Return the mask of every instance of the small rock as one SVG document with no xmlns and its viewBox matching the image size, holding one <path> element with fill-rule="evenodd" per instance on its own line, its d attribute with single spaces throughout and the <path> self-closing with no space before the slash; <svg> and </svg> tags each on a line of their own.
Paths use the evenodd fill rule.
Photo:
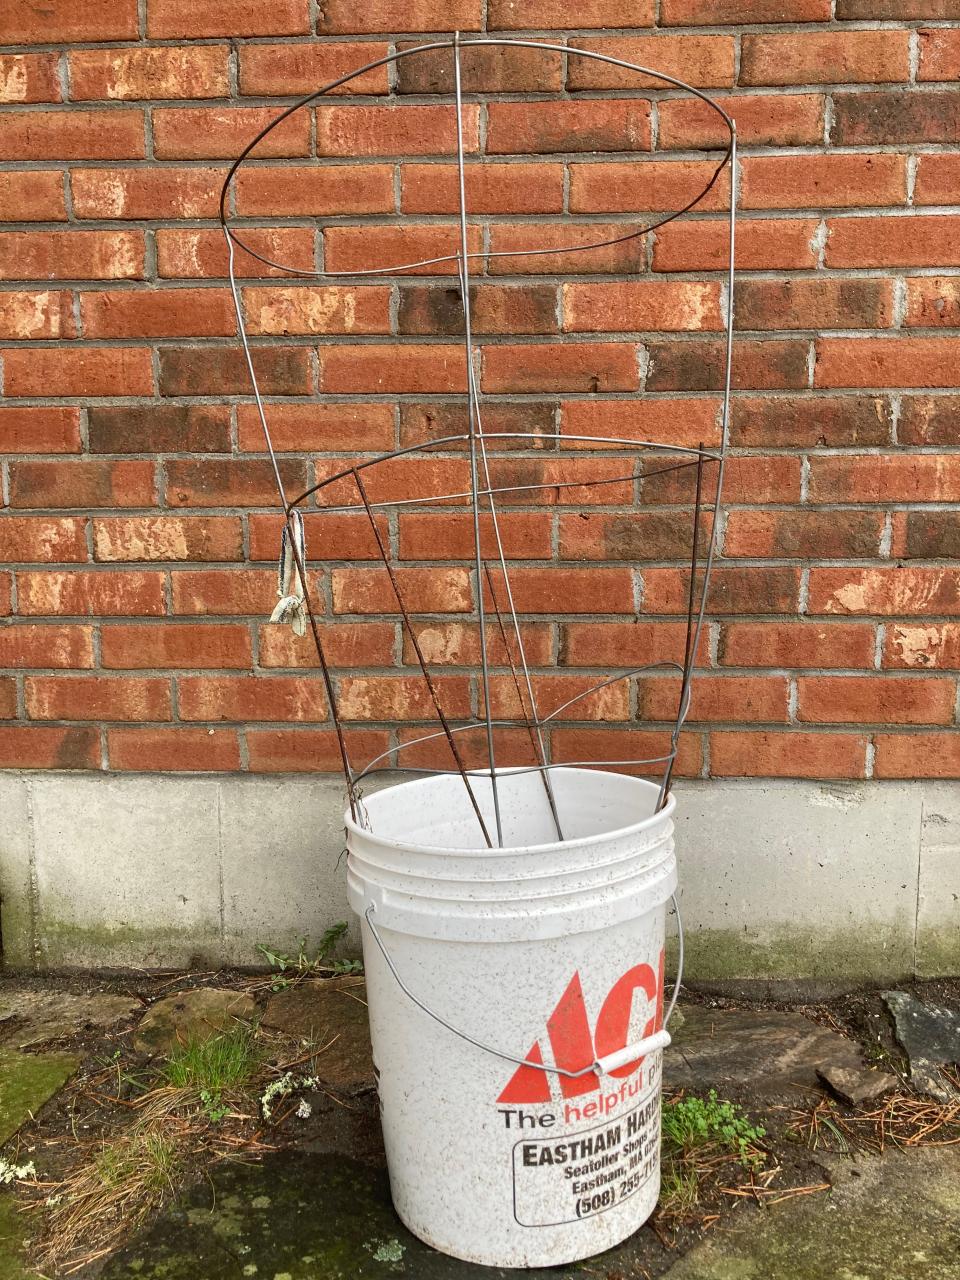
<svg viewBox="0 0 960 1280">
<path fill-rule="evenodd" d="M 4 1143 L 16 1133 L 23 1124 L 30 1120 L 39 1108 L 58 1092 L 78 1068 L 80 1059 L 70 1054 L 26 1054 L 5 1050 L 0 1052 L 0 1144 Z"/>
<path fill-rule="evenodd" d="M 0 1035 L 22 1048 L 76 1034 L 89 1027 L 109 1027 L 134 1014 L 142 1006 L 137 999 L 106 993 L 84 994 L 60 992 L 17 991 L 0 999 Z"/>
<path fill-rule="evenodd" d="M 918 1090 L 944 1102 L 949 1102 L 958 1095 L 939 1070 L 943 1065 L 960 1063 L 960 1013 L 955 1010 L 923 1003 L 907 992 L 888 991 L 880 993 L 893 1018 L 896 1037 L 908 1058 L 911 1082 Z"/>
<path fill-rule="evenodd" d="M 856 1068 L 831 1064 L 817 1069 L 817 1076 L 843 1101 L 854 1107 L 858 1107 L 894 1089 L 899 1083 L 898 1078 L 889 1072 L 871 1070 L 865 1067 Z"/>
<path fill-rule="evenodd" d="M 167 1052 L 179 1044 L 206 1040 L 231 1028 L 239 1021 L 250 1021 L 255 1018 L 257 1010 L 256 1001 L 247 993 L 211 988 L 198 988 L 165 997 L 152 1006 L 141 1020 L 134 1039 L 134 1047 L 141 1052 L 154 1053 Z"/>
<path fill-rule="evenodd" d="M 333 1041 L 317 1058 L 317 1073 L 323 1081 L 335 1089 L 356 1091 L 374 1086 L 374 1078 L 364 980 L 359 977 L 347 977 L 305 981 L 273 996 L 267 1004 L 263 1017 L 263 1025 L 315 1044 L 319 1048 Z"/>
</svg>

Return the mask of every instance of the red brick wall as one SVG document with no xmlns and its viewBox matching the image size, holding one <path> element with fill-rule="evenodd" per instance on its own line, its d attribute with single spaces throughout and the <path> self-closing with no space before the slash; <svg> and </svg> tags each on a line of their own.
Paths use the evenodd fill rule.
<svg viewBox="0 0 960 1280">
<path fill-rule="evenodd" d="M 956 707 L 960 641 L 960 336 L 960 118 L 959 0 L 751 0 L 579 0 L 215 0 L 5 0 L 0 22 L 0 355 L 5 401 L 0 411 L 0 766 L 265 771 L 337 767 L 333 737 L 307 647 L 265 621 L 274 599 L 275 499 L 238 347 L 215 205 L 228 159 L 293 96 L 437 28 L 530 32 L 636 59 L 715 91 L 738 120 L 743 148 L 734 447 L 711 623 L 680 763 L 684 774 L 852 777 L 960 776 Z M 717 357 L 722 310 L 723 193 L 704 212 L 653 237 L 583 259 L 504 260 L 479 289 L 477 311 L 489 418 L 501 429 L 611 431 L 689 443 L 717 441 Z M 702 179 L 715 132 L 700 106 L 667 91 L 623 96 L 628 80 L 599 64 L 516 51 L 467 55 L 467 89 L 483 81 L 499 92 L 466 112 L 467 146 L 507 157 L 470 194 L 492 248 L 568 243 L 580 218 L 624 228 L 687 199 Z M 447 278 L 321 285 L 250 279 L 244 294 L 291 491 L 355 456 L 460 425 L 454 392 L 464 373 Z M 344 269 L 452 247 L 450 150 L 449 63 L 422 59 L 369 73 L 358 90 L 296 116 L 270 139 L 274 160 L 239 182 L 236 211 L 260 228 L 250 240 L 294 262 Z M 548 702 L 583 684 L 585 669 L 638 660 L 676 643 L 684 587 L 669 544 L 639 582 L 621 560 L 611 515 L 560 507 L 542 519 L 514 510 L 506 523 L 533 658 Z M 423 714 L 422 688 L 399 668 L 404 651 L 388 588 L 372 568 L 332 562 L 324 571 L 329 645 L 362 752 L 388 743 L 382 719 Z M 476 588 L 465 565 L 431 570 L 422 563 L 463 537 L 461 514 L 409 519 L 398 533 L 414 607 L 431 615 L 425 639 L 452 714 L 470 706 L 475 633 L 463 616 Z M 559 754 L 660 746 L 675 682 L 650 677 L 582 705 L 575 721 L 554 731 Z M 309 537 L 313 557 L 372 554 L 357 525 L 314 516 Z M 537 613 L 553 535 L 560 539 L 566 618 Z M 463 463 L 434 458 L 420 482 L 448 484 Z M 563 104 L 530 107 L 532 91 L 560 93 Z M 619 501 L 615 487 L 591 491 L 591 502 Z M 660 496 L 679 511 L 689 488 Z M 632 620 L 634 588 L 643 592 L 640 622 Z M 546 478 L 556 459 L 526 464 Z"/>
</svg>

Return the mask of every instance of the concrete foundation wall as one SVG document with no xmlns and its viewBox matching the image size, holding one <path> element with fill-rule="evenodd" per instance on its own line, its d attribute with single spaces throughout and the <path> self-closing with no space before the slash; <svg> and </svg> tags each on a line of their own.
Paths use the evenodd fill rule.
<svg viewBox="0 0 960 1280">
<path fill-rule="evenodd" d="M 333 778 L 102 776 L 28 772 L 0 775 L 0 921 L 4 962 L 14 969 L 261 963 L 257 943 L 288 951 L 302 935 L 312 943 L 332 921 L 351 918 L 345 895 L 341 783 Z M 795 781 L 678 783 L 677 839 L 681 905 L 688 939 L 687 972 L 691 978 L 883 978 L 960 972 L 960 784 L 905 782 L 820 783 Z"/>
</svg>

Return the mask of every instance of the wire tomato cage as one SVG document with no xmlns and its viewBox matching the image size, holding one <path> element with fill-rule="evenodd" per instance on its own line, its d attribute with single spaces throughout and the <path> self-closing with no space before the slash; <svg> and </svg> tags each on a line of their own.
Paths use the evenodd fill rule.
<svg viewBox="0 0 960 1280">
<path fill-rule="evenodd" d="M 550 772 L 561 767 L 625 768 L 659 777 L 658 809 L 667 799 L 690 697 L 692 673 L 704 623 L 729 435 L 736 214 L 736 133 L 734 121 L 709 95 L 670 75 L 602 53 L 549 42 L 484 36 L 464 39 L 457 35 L 404 48 L 360 66 L 292 104 L 256 135 L 230 167 L 222 189 L 219 216 L 228 246 L 229 278 L 246 363 L 284 518 L 275 619 L 311 635 L 334 726 L 352 815 L 363 820 L 361 783 L 381 771 L 459 774 L 488 847 L 503 846 L 503 828 L 497 777 L 505 772 L 539 772 L 559 839 L 563 839 Z M 482 391 L 476 365 L 483 347 L 475 341 L 473 284 L 494 261 L 498 284 L 509 269 L 502 261 L 609 251 L 644 238 L 702 205 L 726 169 L 731 176 L 726 251 L 727 306 L 723 322 L 719 445 L 712 448 L 556 430 L 487 430 L 482 423 L 490 401 Z M 528 245 L 515 249 L 471 248 L 466 175 L 492 157 L 465 154 L 463 54 L 485 47 L 530 49 L 609 65 L 690 95 L 715 112 L 729 139 L 707 181 L 687 204 L 622 234 L 561 247 Z M 466 430 L 432 435 L 373 457 L 328 467 L 330 473 L 294 497 L 288 497 L 270 428 L 270 410 L 260 390 L 235 263 L 237 249 L 284 276 L 342 282 L 450 273 L 459 281 L 455 302 L 462 319 L 461 403 L 465 406 Z M 258 146 L 291 115 L 375 69 L 448 50 L 452 75 L 451 129 L 456 141 L 457 247 L 449 254 L 349 270 L 306 270 L 259 253 L 227 209 L 233 183 Z M 506 527 L 513 512 L 539 512 L 544 521 L 589 515 L 591 506 L 614 495 L 618 560 L 637 564 L 651 518 L 682 546 L 687 573 L 685 622 L 675 656 L 643 663 L 599 678 L 547 710 L 528 653 L 529 616 L 543 616 L 543 601 L 533 600 Z M 302 511 L 310 503 L 311 517 L 354 517 L 363 522 L 339 558 L 380 561 L 393 599 L 403 627 L 405 657 L 423 682 L 408 696 L 423 725 L 357 766 L 346 741 L 352 709 L 324 648 L 325 584 L 311 593 Z M 549 733 L 575 705 L 623 681 L 652 672 L 671 672 L 678 679 L 676 711 L 664 751 L 641 758 L 554 760 Z M 433 512 L 460 517 L 442 531 L 449 544 L 435 550 L 437 576 L 459 561 L 468 566 L 470 605 L 460 613 L 476 625 L 476 665 L 480 676 L 475 707 L 446 697 L 444 681 L 424 646 L 424 617 L 433 611 L 410 584 L 404 517 Z M 664 484 L 693 487 L 691 516 L 681 513 L 684 528 L 660 510 L 645 511 Z M 539 573 L 555 571 L 559 590 L 570 565 L 561 531 Z M 449 752 L 451 767 L 412 763 L 440 744 Z M 485 819 L 475 793 L 479 777 L 490 787 L 494 822 Z M 583 616 L 582 601 L 559 600 L 555 611 Z M 530 101 L 549 113 L 551 102 Z"/>
</svg>

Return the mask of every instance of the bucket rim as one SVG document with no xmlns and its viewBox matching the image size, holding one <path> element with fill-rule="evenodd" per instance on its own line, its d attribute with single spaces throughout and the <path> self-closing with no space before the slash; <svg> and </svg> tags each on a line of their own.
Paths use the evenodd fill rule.
<svg viewBox="0 0 960 1280">
<path fill-rule="evenodd" d="M 529 845 L 510 845 L 487 847 L 483 845 L 452 849 L 439 845 L 416 844 L 408 840 L 399 840 L 373 832 L 355 822 L 348 807 L 344 815 L 346 830 L 382 847 L 398 850 L 435 851 L 446 856 L 491 856 L 495 857 L 562 850 L 574 845 L 584 847 L 651 829 L 661 822 L 672 818 L 676 805 L 676 795 L 671 792 L 662 808 L 637 822 L 573 840 L 551 841 Z M 645 790 L 659 792 L 660 786 L 646 779 L 612 771 L 561 766 L 550 771 L 554 775 L 559 774 L 623 779 Z M 428 777 L 409 780 L 378 791 L 371 799 L 395 790 L 425 788 L 441 777 L 455 777 L 455 775 L 434 774 Z M 498 776 L 532 772 L 528 769 L 519 766 L 497 770 Z M 473 776 L 487 777 L 487 771 L 476 771 Z"/>
</svg>

